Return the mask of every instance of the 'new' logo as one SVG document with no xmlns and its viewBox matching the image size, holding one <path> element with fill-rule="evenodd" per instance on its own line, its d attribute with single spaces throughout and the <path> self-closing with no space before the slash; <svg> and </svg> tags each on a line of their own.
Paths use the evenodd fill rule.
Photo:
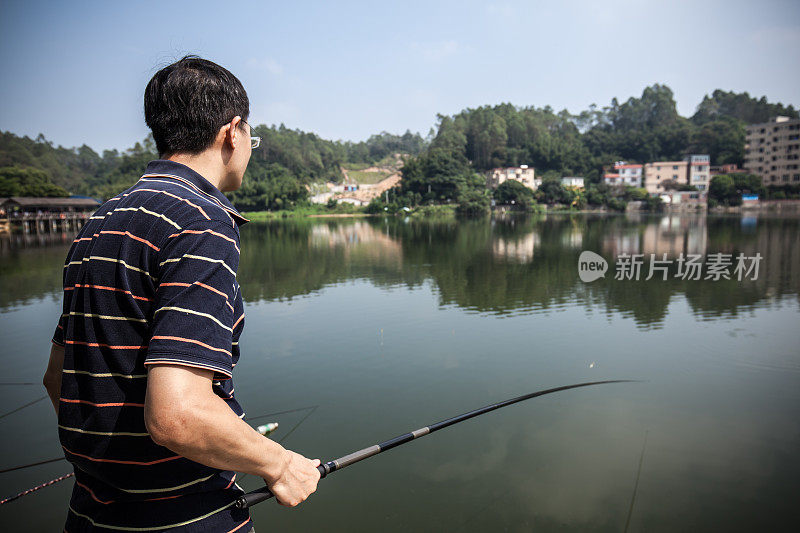
<svg viewBox="0 0 800 533">
<path fill-rule="evenodd" d="M 591 282 L 603 277 L 608 269 L 608 263 L 603 257 L 591 251 L 583 251 L 579 257 L 578 273 L 580 278 L 583 282 Z"/>
</svg>

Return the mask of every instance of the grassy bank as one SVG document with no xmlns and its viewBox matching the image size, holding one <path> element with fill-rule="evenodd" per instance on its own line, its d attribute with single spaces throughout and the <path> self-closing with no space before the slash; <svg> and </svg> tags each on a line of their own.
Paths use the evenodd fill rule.
<svg viewBox="0 0 800 533">
<path fill-rule="evenodd" d="M 363 207 L 354 206 L 350 204 L 341 203 L 334 208 L 329 208 L 325 205 L 321 204 L 314 204 L 307 206 L 303 206 L 288 210 L 244 212 L 241 214 L 252 221 L 286 218 L 299 218 L 312 216 L 331 215 L 366 215 L 365 211 Z"/>
<path fill-rule="evenodd" d="M 304 206 L 289 210 L 242 212 L 242 215 L 252 221 L 293 218 L 320 217 L 329 216 L 333 217 L 390 216 L 394 214 L 389 212 L 371 214 L 367 213 L 365 207 L 360 207 L 349 204 L 338 204 L 334 209 L 321 204 L 314 204 L 309 206 Z M 407 216 L 415 218 L 451 218 L 455 216 L 456 205 L 437 205 L 433 206 L 421 206 L 411 211 L 407 212 L 401 210 L 395 213 L 399 216 Z"/>
<path fill-rule="evenodd" d="M 432 206 L 421 206 L 414 210 L 408 213 L 408 216 L 415 218 L 438 219 L 449 219 L 455 217 L 456 209 L 456 205 L 434 205 Z"/>
<path fill-rule="evenodd" d="M 345 204 L 338 204 L 334 209 L 321 204 L 315 204 L 308 206 L 298 207 L 292 210 L 246 212 L 242 213 L 245 217 L 253 221 L 292 218 L 326 217 L 338 217 L 387 216 L 395 215 L 415 219 L 452 219 L 456 217 L 456 204 L 449 204 L 426 206 L 420 206 L 410 211 L 399 210 L 397 213 L 387 212 L 371 214 L 366 212 L 366 208 Z M 544 213 L 555 214 L 600 213 L 617 213 L 617 211 L 605 209 L 578 209 L 567 206 L 545 206 L 541 205 L 529 211 L 507 211 L 503 213 L 499 210 L 495 211 L 496 214 L 519 215 L 532 215 Z"/>
</svg>

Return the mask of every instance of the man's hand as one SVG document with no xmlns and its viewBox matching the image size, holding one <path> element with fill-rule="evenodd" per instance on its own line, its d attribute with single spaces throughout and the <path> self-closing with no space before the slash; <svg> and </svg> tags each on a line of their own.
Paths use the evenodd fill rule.
<svg viewBox="0 0 800 533">
<path fill-rule="evenodd" d="M 320 459 L 309 460 L 305 457 L 287 449 L 285 456 L 286 465 L 278 478 L 274 480 L 265 479 L 270 490 L 275 496 L 279 504 L 290 507 L 296 506 L 303 502 L 311 493 L 315 492 L 321 476 L 316 467 L 320 465 Z"/>
</svg>

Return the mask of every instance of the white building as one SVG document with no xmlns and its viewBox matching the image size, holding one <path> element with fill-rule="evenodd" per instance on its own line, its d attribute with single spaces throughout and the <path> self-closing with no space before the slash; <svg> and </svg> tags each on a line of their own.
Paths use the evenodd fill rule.
<svg viewBox="0 0 800 533">
<path fill-rule="evenodd" d="M 584 177 L 561 177 L 561 184 L 566 187 L 569 186 L 573 187 L 584 188 Z"/>
</svg>

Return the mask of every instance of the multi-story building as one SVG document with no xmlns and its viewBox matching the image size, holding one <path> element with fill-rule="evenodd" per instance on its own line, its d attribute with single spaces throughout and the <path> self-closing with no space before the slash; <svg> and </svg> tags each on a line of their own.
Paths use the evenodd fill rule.
<svg viewBox="0 0 800 533">
<path fill-rule="evenodd" d="M 766 123 L 748 125 L 746 129 L 745 157 L 744 168 L 750 173 L 760 176 L 764 185 L 777 185 L 800 184 L 800 119 L 793 119 L 783 116 L 779 116 Z"/>
<path fill-rule="evenodd" d="M 644 164 L 644 186 L 648 193 L 654 194 L 683 185 L 691 185 L 702 191 L 707 190 L 710 180 L 710 157 L 706 154 L 694 154 L 686 156 L 683 161 L 665 161 L 648 163 Z"/>
<path fill-rule="evenodd" d="M 685 158 L 688 164 L 688 184 L 696 187 L 699 191 L 703 191 L 707 190 L 710 182 L 710 159 L 709 155 L 690 155 Z"/>
<path fill-rule="evenodd" d="M 519 182 L 533 190 L 537 190 L 542 181 L 535 179 L 535 174 L 534 169 L 525 164 L 518 167 L 494 168 L 487 179 L 487 187 L 494 189 L 507 180 L 514 180 Z"/>
<path fill-rule="evenodd" d="M 604 175 L 604 182 L 610 185 L 624 185 L 638 187 L 642 187 L 642 173 L 643 165 L 639 164 L 630 164 L 623 161 L 617 161 L 614 165 L 615 173 L 608 173 Z"/>
<path fill-rule="evenodd" d="M 665 185 L 679 185 L 687 183 L 687 171 L 688 163 L 685 159 L 684 161 L 666 161 L 647 163 L 644 166 L 644 186 L 649 194 L 660 193 L 666 190 Z"/>
</svg>

